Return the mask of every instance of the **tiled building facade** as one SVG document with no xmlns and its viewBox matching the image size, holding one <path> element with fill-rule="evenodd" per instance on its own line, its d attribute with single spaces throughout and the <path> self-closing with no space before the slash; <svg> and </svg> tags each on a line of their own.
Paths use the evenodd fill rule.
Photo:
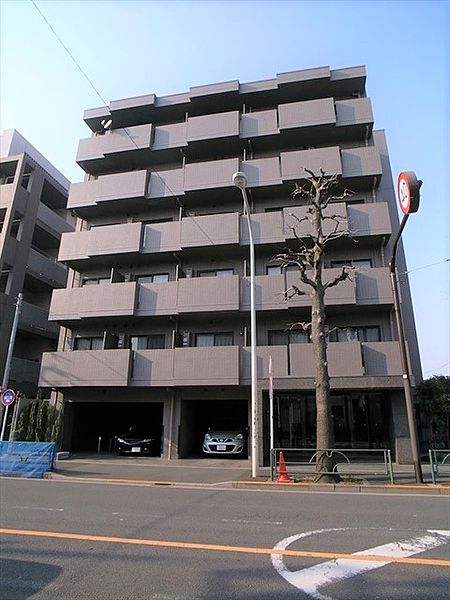
<svg viewBox="0 0 450 600">
<path fill-rule="evenodd" d="M 290 225 L 307 210 L 290 194 L 307 169 L 341 175 L 343 186 L 354 191 L 353 197 L 332 207 L 343 217 L 342 229 L 349 234 L 335 242 L 327 256 L 325 276 L 331 278 L 344 264 L 354 266 L 353 278 L 328 291 L 327 315 L 331 331 L 328 348 L 336 442 L 345 447 L 391 447 L 398 460 L 408 460 L 409 447 L 398 342 L 396 338 L 388 264 L 398 220 L 397 209 L 384 133 L 374 130 L 371 103 L 365 92 L 365 67 L 331 70 L 327 67 L 276 75 L 274 79 L 242 84 L 236 81 L 190 88 L 187 93 L 163 97 L 151 95 L 111 102 L 109 106 L 85 111 L 85 120 L 93 135 L 80 141 L 76 162 L 86 171 L 85 181 L 71 185 L 68 205 L 78 216 L 77 231 L 63 234 L 58 259 L 70 268 L 68 288 L 54 291 L 49 318 L 64 327 L 57 352 L 44 355 L 40 385 L 63 393 L 65 402 L 65 450 L 85 450 L 110 449 L 115 435 L 139 421 L 158 439 L 156 453 L 172 458 L 198 455 L 206 428 L 218 419 L 243 428 L 250 424 L 250 334 L 249 240 L 240 191 L 231 182 L 235 171 L 246 172 L 256 253 L 257 357 L 260 464 L 268 460 L 268 356 L 272 355 L 275 393 L 275 443 L 283 447 L 310 447 L 315 445 L 314 373 L 312 348 L 306 335 L 287 331 L 291 322 L 309 320 L 310 300 L 307 295 L 284 300 L 284 291 L 298 280 L 295 270 L 282 271 L 272 257 L 286 246 L 296 242 Z M 408 281 L 403 279 L 402 296 L 411 367 L 417 381 L 421 373 Z M 309 229 L 304 221 L 296 234 L 306 238 Z M 398 259 L 399 271 L 406 271 L 402 250 Z"/>
</svg>

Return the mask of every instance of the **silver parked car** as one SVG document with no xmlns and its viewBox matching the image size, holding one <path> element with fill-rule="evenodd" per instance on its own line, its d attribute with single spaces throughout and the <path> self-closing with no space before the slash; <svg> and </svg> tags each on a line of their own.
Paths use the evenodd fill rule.
<svg viewBox="0 0 450 600">
<path fill-rule="evenodd" d="M 243 456 L 244 454 L 246 442 L 246 432 L 242 430 L 221 429 L 217 428 L 210 428 L 204 437 L 203 446 L 203 453 L 206 455 L 226 455 Z"/>
</svg>

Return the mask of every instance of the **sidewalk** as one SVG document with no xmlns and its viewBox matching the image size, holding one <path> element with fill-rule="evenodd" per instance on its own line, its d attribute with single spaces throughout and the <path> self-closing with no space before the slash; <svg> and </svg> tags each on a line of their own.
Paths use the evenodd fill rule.
<svg viewBox="0 0 450 600">
<path fill-rule="evenodd" d="M 172 460 L 150 457 L 122 457 L 111 455 L 85 454 L 75 454 L 64 460 L 57 460 L 55 472 L 49 474 L 49 478 L 89 479 L 135 483 L 150 483 L 156 485 L 173 485 L 182 484 L 260 488 L 284 488 L 335 491 L 355 490 L 362 491 L 418 491 L 450 494 L 450 482 L 448 476 L 437 485 L 432 485 L 429 465 L 423 464 L 423 472 L 425 483 L 421 485 L 415 483 L 414 470 L 412 465 L 394 465 L 395 485 L 390 484 L 388 476 L 374 473 L 362 476 L 356 476 L 348 482 L 339 484 L 315 484 L 306 475 L 303 482 L 282 484 L 270 481 L 270 467 L 261 467 L 257 479 L 251 478 L 251 463 L 249 459 L 241 460 L 219 458 L 215 459 L 207 458 Z"/>
</svg>

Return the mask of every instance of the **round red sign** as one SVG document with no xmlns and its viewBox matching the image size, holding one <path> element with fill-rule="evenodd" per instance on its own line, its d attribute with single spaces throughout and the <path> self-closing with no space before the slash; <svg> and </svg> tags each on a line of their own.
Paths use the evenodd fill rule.
<svg viewBox="0 0 450 600">
<path fill-rule="evenodd" d="M 10 389 L 7 389 L 1 393 L 1 402 L 4 406 L 8 406 L 12 404 L 15 400 L 15 394 L 14 390 Z"/>
<path fill-rule="evenodd" d="M 401 172 L 398 178 L 398 196 L 400 207 L 404 214 L 408 214 L 416 212 L 419 207 L 420 193 L 420 189 L 422 182 L 418 180 L 414 172 Z"/>
</svg>

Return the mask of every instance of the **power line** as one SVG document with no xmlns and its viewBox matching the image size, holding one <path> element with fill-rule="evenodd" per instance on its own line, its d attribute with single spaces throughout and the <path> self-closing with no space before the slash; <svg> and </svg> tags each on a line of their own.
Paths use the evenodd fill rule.
<svg viewBox="0 0 450 600">
<path fill-rule="evenodd" d="M 45 16 L 39 8 L 34 0 L 30 0 L 44 21 L 50 29 L 60 44 L 68 55 L 99 98 L 107 108 L 108 104 L 89 77 L 83 69 L 77 60 L 66 46 L 61 38 Z M 168 190 L 172 197 L 177 198 L 179 197 L 173 191 L 163 178 L 157 171 L 150 168 L 150 173 L 156 175 L 160 180 L 165 188 Z M 187 214 L 187 216 L 193 220 L 196 225 L 213 246 L 215 245 L 213 241 L 200 225 L 198 223 L 192 215 Z M 125 127 L 121 128 L 130 140 L 137 150 L 141 150 L 136 143 Z"/>
<path fill-rule="evenodd" d="M 426 371 L 423 372 L 425 373 L 429 373 L 445 367 L 449 365 L 450 363 L 450 362 L 447 362 L 439 366 L 433 368 Z"/>
<path fill-rule="evenodd" d="M 450 261 L 450 258 L 445 259 L 445 260 L 434 263 L 429 264 L 424 266 L 409 270 L 399 273 L 399 275 L 409 274 L 410 273 L 424 269 L 434 266 L 442 264 Z"/>
</svg>

